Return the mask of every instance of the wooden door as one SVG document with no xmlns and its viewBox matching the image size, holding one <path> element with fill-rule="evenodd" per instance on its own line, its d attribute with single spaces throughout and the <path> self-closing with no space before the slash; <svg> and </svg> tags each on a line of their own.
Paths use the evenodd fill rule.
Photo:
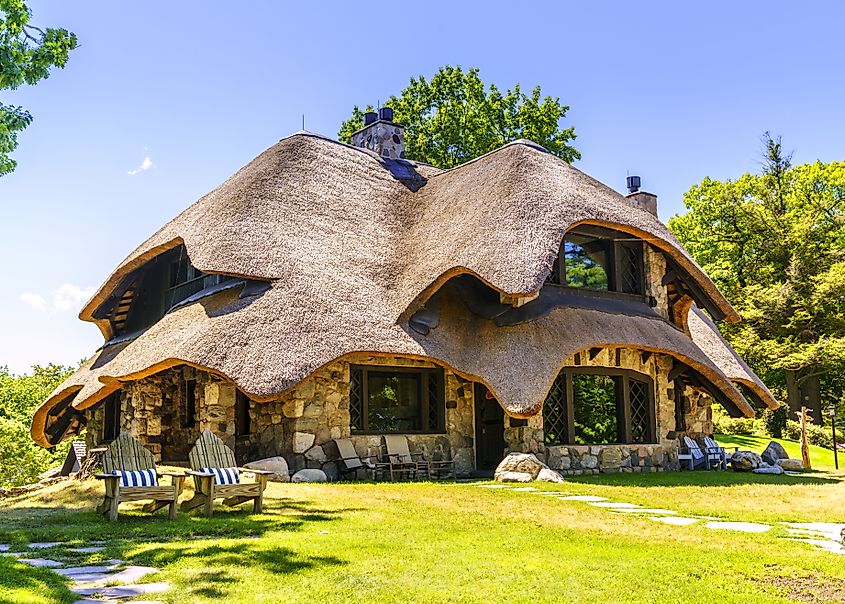
<svg viewBox="0 0 845 604">
<path fill-rule="evenodd" d="M 504 435 L 504 413 L 501 406 L 486 387 L 477 383 L 475 387 L 476 453 L 476 460 L 477 470 L 494 470 L 503 458 L 505 446 Z"/>
</svg>

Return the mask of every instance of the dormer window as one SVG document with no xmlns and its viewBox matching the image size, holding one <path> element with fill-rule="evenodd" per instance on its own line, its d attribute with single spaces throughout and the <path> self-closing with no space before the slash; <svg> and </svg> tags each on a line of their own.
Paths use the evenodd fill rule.
<svg viewBox="0 0 845 604">
<path fill-rule="evenodd" d="M 576 229 L 567 233 L 562 241 L 561 248 L 552 270 L 546 280 L 547 284 L 587 290 L 617 292 L 642 296 L 644 292 L 643 267 L 643 242 L 627 234 L 599 227 L 590 226 Z"/>
</svg>

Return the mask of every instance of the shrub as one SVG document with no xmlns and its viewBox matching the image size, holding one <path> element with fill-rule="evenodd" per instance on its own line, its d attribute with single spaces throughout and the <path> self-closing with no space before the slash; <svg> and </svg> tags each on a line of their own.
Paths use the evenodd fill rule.
<svg viewBox="0 0 845 604">
<path fill-rule="evenodd" d="M 753 419 L 743 418 L 718 417 L 714 419 L 714 432 L 733 435 L 751 435 L 755 433 L 755 424 Z"/>
<path fill-rule="evenodd" d="M 773 438 L 782 438 L 788 421 L 788 408 L 782 405 L 775 410 L 767 409 L 763 415 L 763 421 L 765 432 Z"/>
<path fill-rule="evenodd" d="M 807 424 L 807 437 L 808 443 L 814 445 L 833 450 L 833 443 L 830 429 L 825 427 L 814 424 Z M 797 421 L 787 420 L 784 432 L 784 437 L 789 440 L 800 441 L 801 437 L 800 423 Z"/>
</svg>

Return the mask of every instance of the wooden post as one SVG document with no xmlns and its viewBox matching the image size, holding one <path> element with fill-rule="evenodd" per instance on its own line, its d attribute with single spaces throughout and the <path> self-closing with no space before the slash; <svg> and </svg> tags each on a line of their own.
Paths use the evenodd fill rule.
<svg viewBox="0 0 845 604">
<path fill-rule="evenodd" d="M 806 427 L 808 412 L 809 411 L 806 407 L 802 406 L 800 412 L 795 412 L 799 417 L 801 432 L 801 443 L 802 463 L 804 470 L 810 470 L 811 466 L 807 436 L 807 431 Z"/>
</svg>

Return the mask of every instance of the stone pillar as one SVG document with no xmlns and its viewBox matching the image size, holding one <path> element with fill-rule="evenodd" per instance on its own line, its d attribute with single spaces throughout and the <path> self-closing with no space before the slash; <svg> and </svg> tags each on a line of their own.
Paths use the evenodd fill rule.
<svg viewBox="0 0 845 604">
<path fill-rule="evenodd" d="M 223 440 L 226 445 L 234 450 L 235 446 L 235 412 L 236 390 L 234 383 L 218 381 L 214 378 L 205 383 L 202 393 L 202 405 L 200 399 L 197 395 L 197 412 L 200 432 L 208 428 Z"/>
</svg>

